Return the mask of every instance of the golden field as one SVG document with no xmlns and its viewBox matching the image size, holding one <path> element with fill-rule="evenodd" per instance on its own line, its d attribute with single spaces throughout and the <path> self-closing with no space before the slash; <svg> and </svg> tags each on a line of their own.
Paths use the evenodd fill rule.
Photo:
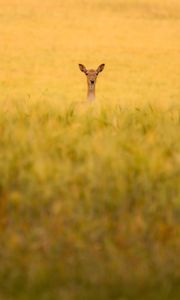
<svg viewBox="0 0 180 300">
<path fill-rule="evenodd" d="M 1 147 L 0 152 L 0 299 L 5 300 L 126 300 L 133 299 L 178 300 L 180 296 L 180 118 L 180 4 L 178 0 L 65 0 L 46 0 L 42 1 L 28 0 L 0 0 L 0 99 L 1 103 L 0 118 Z M 97 84 L 97 100 L 92 104 L 86 103 L 86 79 L 79 69 L 79 62 L 90 68 L 97 68 L 99 64 L 105 63 L 105 69 L 99 76 Z"/>
</svg>

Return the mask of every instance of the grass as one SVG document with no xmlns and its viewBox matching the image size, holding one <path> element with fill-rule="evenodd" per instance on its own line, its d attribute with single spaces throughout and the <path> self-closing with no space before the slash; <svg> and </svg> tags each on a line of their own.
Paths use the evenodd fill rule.
<svg viewBox="0 0 180 300">
<path fill-rule="evenodd" d="M 0 94 L 1 99 L 0 122 L 0 258 L 0 300 L 57 300 L 120 300 L 139 299 L 158 300 L 179 299 L 180 295 L 180 201 L 180 143 L 179 138 L 180 126 L 179 83 L 180 67 L 179 54 L 180 6 L 178 1 L 136 0 L 75 1 L 69 0 L 65 2 L 55 0 L 39 3 L 33 0 L 17 1 L 8 0 L 0 5 L 0 31 L 2 42 L 0 46 Z M 82 102 L 86 96 L 86 84 L 84 75 L 79 71 L 78 62 L 93 67 L 106 62 L 105 69 L 98 78 L 97 89 L 97 101 L 92 105 Z"/>
</svg>

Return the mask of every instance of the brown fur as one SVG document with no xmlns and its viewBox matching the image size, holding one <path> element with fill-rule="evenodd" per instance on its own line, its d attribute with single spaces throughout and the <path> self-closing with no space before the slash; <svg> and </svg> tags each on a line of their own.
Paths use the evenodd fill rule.
<svg viewBox="0 0 180 300">
<path fill-rule="evenodd" d="M 87 77 L 88 92 L 87 95 L 88 100 L 94 100 L 95 98 L 95 88 L 97 77 L 99 74 L 99 73 L 103 71 L 105 64 L 101 64 L 97 69 L 98 70 L 92 70 L 94 69 L 87 70 L 85 66 L 81 64 L 79 64 L 79 67 L 82 72 L 84 72 Z"/>
</svg>

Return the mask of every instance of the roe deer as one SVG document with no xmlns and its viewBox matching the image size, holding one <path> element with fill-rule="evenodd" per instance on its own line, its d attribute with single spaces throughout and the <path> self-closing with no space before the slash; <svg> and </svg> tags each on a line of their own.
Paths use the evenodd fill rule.
<svg viewBox="0 0 180 300">
<path fill-rule="evenodd" d="M 79 64 L 79 67 L 82 72 L 84 72 L 87 77 L 88 90 L 87 97 L 88 100 L 91 101 L 95 100 L 95 86 L 97 77 L 99 73 L 103 71 L 105 64 L 101 64 L 97 69 L 98 70 L 92 70 L 94 69 L 87 70 L 85 66 L 81 64 Z"/>
</svg>

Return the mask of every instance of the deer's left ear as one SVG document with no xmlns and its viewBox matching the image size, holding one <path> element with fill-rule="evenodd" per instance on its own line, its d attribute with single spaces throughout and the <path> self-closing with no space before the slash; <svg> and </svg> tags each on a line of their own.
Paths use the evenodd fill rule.
<svg viewBox="0 0 180 300">
<path fill-rule="evenodd" d="M 85 66 L 83 64 L 79 64 L 79 66 L 80 70 L 86 74 L 87 74 L 87 70 Z"/>
<path fill-rule="evenodd" d="M 103 70 L 105 66 L 105 64 L 101 64 L 101 66 L 100 64 L 96 71 L 98 74 L 103 71 Z"/>
</svg>

